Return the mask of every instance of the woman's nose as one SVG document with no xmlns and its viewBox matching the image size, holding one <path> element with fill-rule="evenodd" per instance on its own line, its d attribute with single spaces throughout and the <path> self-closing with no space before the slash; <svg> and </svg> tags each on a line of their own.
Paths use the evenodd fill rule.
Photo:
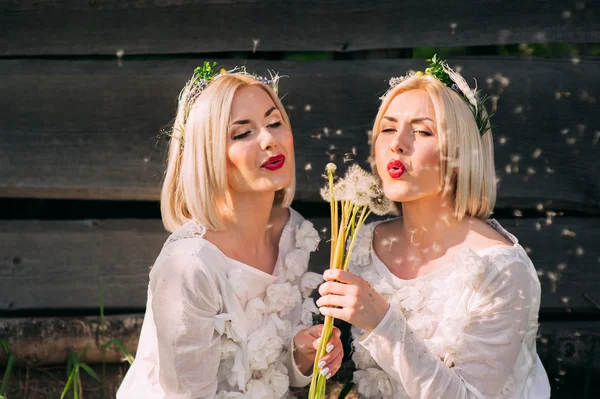
<svg viewBox="0 0 600 399">
<path fill-rule="evenodd" d="M 390 147 L 391 151 L 397 154 L 403 154 L 407 151 L 409 146 L 408 139 L 409 133 L 403 129 L 399 129 L 394 135 L 390 143 Z"/>
<path fill-rule="evenodd" d="M 260 132 L 260 138 L 261 148 L 264 150 L 272 149 L 277 147 L 277 141 L 276 139 L 270 131 L 265 127 L 263 127 Z"/>
</svg>

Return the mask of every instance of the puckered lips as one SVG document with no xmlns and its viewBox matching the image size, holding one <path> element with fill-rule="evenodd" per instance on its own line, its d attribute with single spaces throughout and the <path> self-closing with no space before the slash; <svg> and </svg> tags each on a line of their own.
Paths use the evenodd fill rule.
<svg viewBox="0 0 600 399">
<path fill-rule="evenodd" d="M 396 179 L 400 178 L 406 171 L 406 168 L 404 164 L 399 160 L 390 160 L 387 166 L 387 170 L 389 175 L 393 178 Z"/>
<path fill-rule="evenodd" d="M 268 170 L 273 171 L 280 169 L 284 164 L 285 162 L 285 156 L 282 154 L 278 154 L 268 158 L 260 167 Z"/>
</svg>

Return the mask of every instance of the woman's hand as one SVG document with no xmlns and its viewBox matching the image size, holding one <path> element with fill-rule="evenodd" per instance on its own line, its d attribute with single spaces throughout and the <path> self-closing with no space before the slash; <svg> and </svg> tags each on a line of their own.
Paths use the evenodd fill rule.
<svg viewBox="0 0 600 399">
<path fill-rule="evenodd" d="M 305 375 L 310 375 L 313 367 L 315 355 L 320 343 L 320 337 L 323 329 L 323 325 L 319 324 L 300 331 L 294 337 L 294 360 L 301 372 Z M 340 337 L 340 330 L 334 327 L 327 347 L 328 351 L 320 360 L 319 366 L 323 375 L 328 378 L 332 376 L 338 371 L 341 366 L 343 355 L 343 349 Z"/>
<path fill-rule="evenodd" d="M 349 272 L 336 269 L 328 269 L 323 274 L 326 282 L 321 285 L 318 292 L 322 295 L 316 303 L 320 310 L 321 314 L 343 320 L 369 332 L 373 331 L 384 317 L 390 306 L 388 302 L 371 287 L 367 281 Z"/>
</svg>

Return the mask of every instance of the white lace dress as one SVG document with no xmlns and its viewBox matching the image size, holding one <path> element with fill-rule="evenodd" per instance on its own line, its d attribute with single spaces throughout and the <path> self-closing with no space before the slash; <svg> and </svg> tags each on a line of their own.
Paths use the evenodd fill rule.
<svg viewBox="0 0 600 399">
<path fill-rule="evenodd" d="M 372 240 L 375 226 L 382 222 L 375 222 L 364 227 L 354 251 L 350 271 L 366 279 L 377 291 L 388 299 L 391 305 L 383 320 L 370 334 L 352 326 L 354 352 L 352 357 L 357 369 L 353 378 L 360 396 L 364 398 L 438 398 L 450 399 L 473 398 L 550 398 L 550 388 L 548 378 L 536 352 L 536 340 L 541 289 L 535 268 L 515 237 L 502 228 L 495 220 L 488 220 L 488 224 L 510 240 L 513 246 L 495 246 L 478 251 L 463 250 L 453 262 L 426 275 L 409 280 L 403 280 L 393 275 L 373 251 Z"/>
<path fill-rule="evenodd" d="M 279 244 L 279 258 L 272 275 L 227 257 L 215 246 L 203 238 L 205 229 L 194 221 L 189 222 L 171 235 L 165 244 L 150 273 L 147 306 L 135 359 L 117 393 L 119 399 L 164 399 L 221 398 L 276 399 L 286 396 L 290 386 L 306 386 L 311 379 L 301 374 L 293 360 L 293 334 L 312 324 L 312 314 L 319 311 L 311 300 L 302 301 L 319 282 L 314 275 L 303 276 L 308 266 L 309 254 L 317 248 L 319 237 L 312 224 L 290 208 L 290 218 L 284 228 Z"/>
</svg>

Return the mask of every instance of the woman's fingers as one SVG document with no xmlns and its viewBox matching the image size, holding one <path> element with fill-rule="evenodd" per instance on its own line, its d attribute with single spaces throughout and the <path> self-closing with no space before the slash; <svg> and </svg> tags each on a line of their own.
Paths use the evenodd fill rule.
<svg viewBox="0 0 600 399">
<path fill-rule="evenodd" d="M 320 358 L 318 364 L 320 372 L 323 376 L 328 377 L 328 378 L 333 375 L 339 370 L 343 356 L 343 347 L 341 341 L 339 337 L 339 329 L 335 328 L 331 338 L 328 343 L 327 350 L 326 354 Z"/>
<path fill-rule="evenodd" d="M 328 294 L 329 295 L 322 296 L 317 300 L 316 304 L 319 308 L 324 306 L 341 307 L 348 307 L 350 298 L 344 296 Z"/>
<path fill-rule="evenodd" d="M 329 316 L 351 323 L 350 317 L 352 312 L 348 310 L 349 309 L 323 306 L 319 308 L 320 313 L 325 316 Z"/>
<path fill-rule="evenodd" d="M 337 295 L 347 295 L 351 294 L 354 290 L 354 286 L 345 284 L 338 282 L 331 281 L 321 284 L 318 290 L 321 296 L 330 294 Z"/>
<path fill-rule="evenodd" d="M 359 283 L 362 279 L 356 275 L 350 272 L 338 269 L 326 269 L 323 274 L 324 279 L 328 281 L 332 281 L 334 280 L 341 283 L 346 284 L 355 284 Z"/>
</svg>

